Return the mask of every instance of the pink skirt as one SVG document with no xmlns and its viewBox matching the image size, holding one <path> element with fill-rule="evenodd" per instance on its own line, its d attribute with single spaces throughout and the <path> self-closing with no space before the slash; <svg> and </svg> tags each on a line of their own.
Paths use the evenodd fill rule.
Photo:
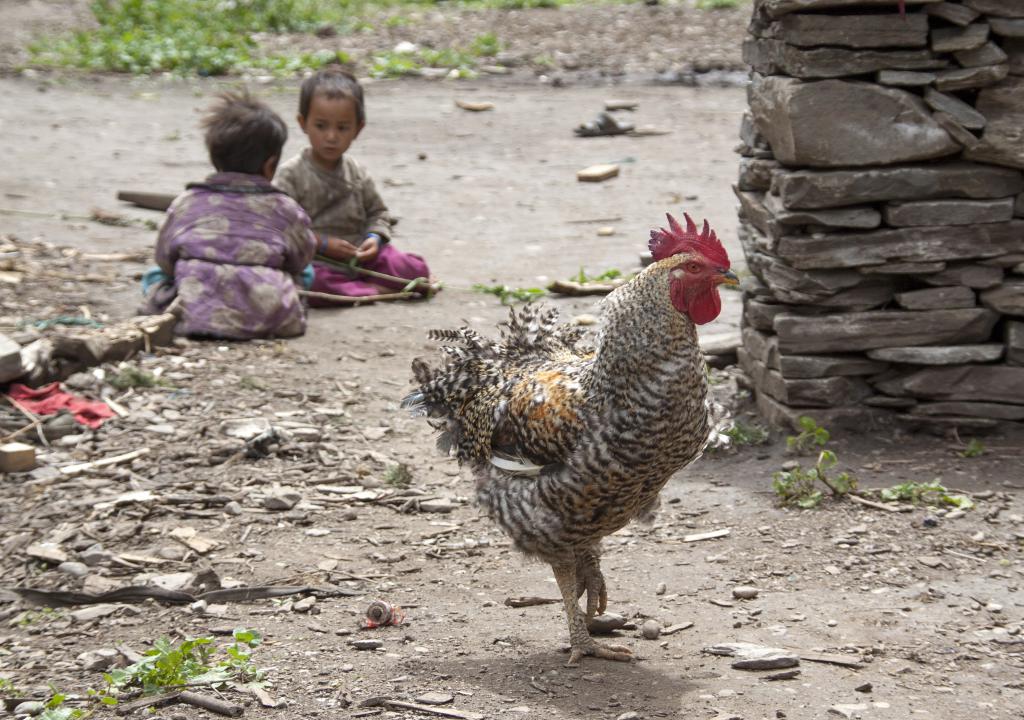
<svg viewBox="0 0 1024 720">
<path fill-rule="evenodd" d="M 366 296 L 401 291 L 407 283 L 351 274 L 344 270 L 314 261 L 314 279 L 311 287 L 312 291 L 348 296 Z M 429 280 L 430 274 L 429 268 L 423 258 L 415 254 L 402 252 L 396 249 L 390 244 L 385 244 L 374 261 L 363 266 L 367 269 L 401 278 L 407 281 L 421 277 Z M 337 306 L 328 301 L 310 298 L 309 306 L 324 307 Z M 420 285 L 414 291 L 426 294 L 427 287 Z"/>
</svg>

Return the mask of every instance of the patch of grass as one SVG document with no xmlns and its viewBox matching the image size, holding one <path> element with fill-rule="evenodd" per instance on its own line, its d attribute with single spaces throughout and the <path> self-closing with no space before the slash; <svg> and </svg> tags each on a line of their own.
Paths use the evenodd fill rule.
<svg viewBox="0 0 1024 720">
<path fill-rule="evenodd" d="M 695 5 L 696 9 L 705 10 L 735 9 L 741 5 L 742 0 L 697 0 Z"/>
<path fill-rule="evenodd" d="M 762 426 L 755 424 L 747 424 L 737 420 L 723 433 L 730 438 L 734 446 L 761 445 L 766 444 L 769 439 L 769 432 Z"/>
<path fill-rule="evenodd" d="M 801 430 L 796 436 L 787 436 L 787 450 L 797 454 L 805 454 L 818 447 L 824 447 L 830 439 L 830 434 L 827 429 L 818 425 L 813 419 L 807 416 L 803 416 L 798 419 Z"/>
<path fill-rule="evenodd" d="M 403 463 L 397 463 L 388 467 L 384 474 L 384 481 L 387 485 L 402 488 L 407 488 L 412 484 L 413 478 L 408 466 Z"/>
<path fill-rule="evenodd" d="M 623 273 L 619 270 L 614 268 L 606 270 L 599 274 L 594 276 L 587 275 L 585 269 L 581 266 L 579 272 L 570 278 L 571 281 L 583 284 L 594 282 L 606 282 L 625 277 Z M 634 277 L 632 273 L 629 278 Z"/>
<path fill-rule="evenodd" d="M 143 659 L 125 668 L 115 669 L 104 675 L 108 685 L 108 697 L 131 691 L 140 691 L 144 695 L 155 694 L 170 688 L 187 685 L 204 685 L 238 687 L 251 683 L 260 683 L 266 672 L 256 667 L 251 658 L 252 652 L 262 641 L 261 635 L 253 630 L 238 628 L 233 631 L 234 643 L 223 649 L 223 654 L 218 653 L 212 637 L 188 638 L 176 645 L 166 638 L 158 639 L 151 648 L 144 653 Z"/>
<path fill-rule="evenodd" d="M 245 375 L 240 378 L 238 383 L 241 388 L 259 391 L 264 391 L 268 390 L 267 385 L 260 379 L 249 375 Z"/>
<path fill-rule="evenodd" d="M 86 717 L 87 713 L 84 709 L 66 707 L 64 703 L 67 698 L 65 694 L 55 691 L 51 685 L 53 694 L 45 704 L 43 712 L 38 715 L 39 720 L 73 720 Z"/>
<path fill-rule="evenodd" d="M 881 489 L 879 493 L 880 499 L 887 502 L 909 502 L 913 504 L 925 504 L 938 506 L 947 505 L 966 510 L 974 507 L 973 501 L 965 495 L 952 494 L 936 479 L 929 483 L 913 482 L 908 482 Z"/>
<path fill-rule="evenodd" d="M 134 366 L 129 365 L 120 369 L 117 374 L 108 379 L 109 384 L 119 390 L 123 390 L 140 387 L 146 388 L 159 387 L 172 387 L 170 383 L 166 380 L 157 376 L 150 372 Z"/>
<path fill-rule="evenodd" d="M 497 55 L 502 49 L 502 45 L 496 34 L 492 33 L 484 33 L 476 37 L 471 44 L 470 51 L 477 56 L 486 57 L 492 57 Z"/>
<path fill-rule="evenodd" d="M 140 74 L 165 71 L 183 74 L 219 75 L 238 70 L 260 70 L 285 72 L 318 67 L 337 58 L 338 54 L 330 52 L 309 53 L 296 56 L 260 56 L 252 33 L 263 32 L 277 33 L 310 31 L 325 24 L 346 22 L 349 3 L 324 0 L 239 0 L 213 3 L 202 0 L 94 0 L 90 8 L 99 27 L 75 32 L 67 36 L 43 39 L 29 47 L 34 63 L 47 66 L 72 67 L 95 71 L 114 71 Z"/>
<path fill-rule="evenodd" d="M 978 439 L 971 439 L 963 450 L 957 453 L 959 456 L 965 458 L 972 458 L 980 456 L 985 453 L 985 447 Z"/>
<path fill-rule="evenodd" d="M 0 677 L 0 697 L 20 697 L 24 696 L 24 692 L 16 686 L 14 684 L 9 678 Z"/>
<path fill-rule="evenodd" d="M 420 48 L 412 52 L 387 51 L 373 56 L 369 70 L 371 76 L 379 78 L 391 78 L 420 73 L 424 68 L 438 68 L 458 71 L 459 77 L 474 77 L 477 63 L 477 56 L 473 51 L 453 47 L 436 49 L 430 48 Z"/>
<path fill-rule="evenodd" d="M 505 285 L 494 285 L 490 286 L 477 283 L 472 286 L 473 291 L 494 295 L 499 298 L 503 305 L 511 305 L 517 302 L 531 302 L 547 294 L 545 290 L 541 288 L 511 288 Z"/>
</svg>

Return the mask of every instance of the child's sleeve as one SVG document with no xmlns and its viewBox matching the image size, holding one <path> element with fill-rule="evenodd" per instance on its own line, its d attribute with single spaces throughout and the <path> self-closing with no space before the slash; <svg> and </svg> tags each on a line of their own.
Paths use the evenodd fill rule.
<svg viewBox="0 0 1024 720">
<path fill-rule="evenodd" d="M 296 185 L 294 174 L 289 166 L 283 166 L 278 168 L 277 172 L 274 177 L 272 183 L 275 187 L 294 199 L 298 200 L 297 195 L 298 189 Z"/>
<path fill-rule="evenodd" d="M 168 208 L 165 219 L 158 232 L 155 250 L 155 262 L 168 277 L 173 277 L 175 264 L 178 258 L 178 251 L 173 241 L 179 223 L 178 219 L 181 195 L 179 195 Z"/>
<path fill-rule="evenodd" d="M 362 190 L 363 205 L 366 213 L 366 227 L 363 234 L 375 233 L 380 236 L 382 244 L 387 243 L 391 240 L 391 220 L 388 210 L 376 188 L 372 179 L 367 175 L 363 177 Z"/>
<path fill-rule="evenodd" d="M 284 270 L 293 275 L 298 275 L 312 262 L 315 252 L 316 242 L 308 215 L 297 203 L 289 202 L 293 207 L 292 219 L 285 231 L 285 239 L 287 248 L 283 266 Z"/>
</svg>

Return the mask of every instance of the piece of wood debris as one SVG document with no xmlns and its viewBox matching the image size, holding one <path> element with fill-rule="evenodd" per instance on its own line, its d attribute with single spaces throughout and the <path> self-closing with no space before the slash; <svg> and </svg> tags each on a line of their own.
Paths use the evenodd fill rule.
<svg viewBox="0 0 1024 720">
<path fill-rule="evenodd" d="M 105 458 L 99 460 L 71 465 L 60 468 L 60 472 L 67 477 L 75 477 L 92 470 L 108 466 L 130 462 L 149 453 L 151 448 L 145 447 L 139 449 L 118 455 Z"/>
<path fill-rule="evenodd" d="M 690 628 L 694 626 L 694 622 L 689 621 L 675 624 L 662 628 L 660 632 L 660 636 L 667 636 Z"/>
<path fill-rule="evenodd" d="M 672 133 L 671 130 L 652 125 L 642 125 L 629 132 L 629 136 L 634 137 L 647 137 L 667 135 Z"/>
<path fill-rule="evenodd" d="M 571 296 L 606 295 L 624 284 L 626 280 L 618 277 L 617 279 L 609 282 L 594 282 L 580 283 L 575 281 L 565 280 L 558 280 L 554 281 L 547 286 L 547 290 L 552 293 Z"/>
<path fill-rule="evenodd" d="M 219 545 L 218 541 L 200 536 L 194 528 L 185 526 L 172 529 L 169 533 L 169 536 L 193 550 L 197 553 L 201 555 L 208 553 Z"/>
<path fill-rule="evenodd" d="M 491 110 L 495 108 L 494 103 L 483 101 L 472 101 L 456 100 L 455 103 L 459 108 L 472 112 L 482 112 Z"/>
<path fill-rule="evenodd" d="M 869 507 L 895 513 L 908 512 L 913 510 L 913 507 L 895 504 L 889 504 L 877 502 L 852 494 L 847 494 L 848 498 L 857 503 Z"/>
<path fill-rule="evenodd" d="M 562 599 L 545 598 L 530 596 L 524 597 L 509 597 L 504 600 L 505 605 L 513 608 L 517 608 L 560 603 Z"/>
<path fill-rule="evenodd" d="M 479 713 L 443 708 L 396 700 L 385 697 L 371 697 L 361 702 L 359 707 L 391 707 L 415 710 L 426 713 L 461 720 L 484 720 L 484 715 Z"/>
<path fill-rule="evenodd" d="M 687 543 L 713 539 L 728 536 L 732 530 L 728 528 L 716 530 L 702 533 L 690 534 L 683 537 L 682 542 Z"/>
<path fill-rule="evenodd" d="M 834 654 L 824 654 L 805 652 L 798 652 L 800 659 L 812 662 L 831 664 L 858 669 L 863 668 L 863 664 L 859 658 L 855 658 Z"/>
<path fill-rule="evenodd" d="M 605 111 L 628 110 L 637 110 L 640 101 L 624 99 L 607 99 L 604 104 Z"/>
<path fill-rule="evenodd" d="M 616 164 L 596 164 L 583 169 L 577 172 L 577 180 L 581 182 L 601 182 L 615 177 L 619 175 L 620 167 Z"/>
<path fill-rule="evenodd" d="M 23 472 L 34 469 L 36 464 L 36 458 L 34 446 L 18 442 L 10 442 L 0 446 L 0 472 L 6 473 Z"/>
<path fill-rule="evenodd" d="M 171 194 L 146 192 L 128 191 L 117 191 L 117 199 L 126 202 L 136 205 L 143 208 L 161 211 L 166 211 L 177 195 Z"/>
</svg>

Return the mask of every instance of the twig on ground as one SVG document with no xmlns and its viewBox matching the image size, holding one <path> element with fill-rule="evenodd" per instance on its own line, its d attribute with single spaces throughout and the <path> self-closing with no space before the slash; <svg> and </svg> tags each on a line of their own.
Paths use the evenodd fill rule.
<svg viewBox="0 0 1024 720">
<path fill-rule="evenodd" d="M 481 714 L 472 712 L 466 712 L 396 700 L 384 697 L 371 697 L 360 703 L 360 707 L 377 707 L 384 706 L 409 709 L 459 720 L 483 720 L 485 716 Z"/>
<path fill-rule="evenodd" d="M 301 290 L 299 292 L 300 296 L 308 297 L 327 301 L 338 304 L 352 305 L 354 306 L 366 303 L 381 301 L 389 301 L 406 299 L 419 296 L 419 293 L 409 292 L 403 292 L 362 296 L 351 296 L 339 295 L 315 291 Z"/>
<path fill-rule="evenodd" d="M 95 461 L 70 465 L 60 468 L 60 472 L 67 477 L 74 477 L 89 471 L 106 466 L 130 462 L 150 452 L 149 447 L 144 447 L 139 449 L 118 455 L 105 458 Z"/>
<path fill-rule="evenodd" d="M 556 599 L 528 596 L 516 598 L 509 597 L 504 600 L 505 605 L 513 608 L 517 608 L 534 606 L 561 603 L 562 599 Z"/>
<path fill-rule="evenodd" d="M 41 425 L 43 421 L 42 418 L 36 415 L 16 401 L 15 399 L 6 394 L 3 395 L 10 404 L 30 421 L 30 427 L 35 427 L 40 441 L 44 446 L 49 447 L 49 443 L 42 429 Z"/>
<path fill-rule="evenodd" d="M 846 495 L 851 500 L 860 504 L 877 509 L 898 513 L 911 511 L 912 507 L 899 505 L 891 505 L 870 500 L 851 493 Z"/>
</svg>

